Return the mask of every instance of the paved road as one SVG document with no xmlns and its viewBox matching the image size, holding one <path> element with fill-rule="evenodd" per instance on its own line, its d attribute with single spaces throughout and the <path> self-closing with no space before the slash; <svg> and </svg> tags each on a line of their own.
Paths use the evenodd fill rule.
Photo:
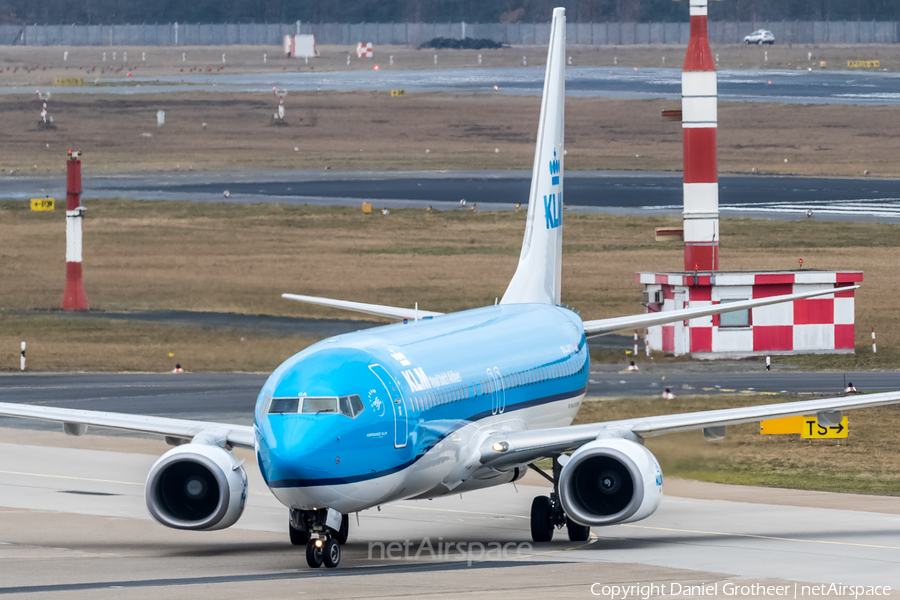
<svg viewBox="0 0 900 600">
<path fill-rule="evenodd" d="M 441 596 L 458 598 L 591 597 L 591 583 L 666 584 L 666 591 L 648 597 L 677 597 L 670 585 L 720 584 L 717 596 L 728 597 L 721 584 L 787 583 L 793 597 L 794 583 L 900 586 L 900 501 L 742 487 L 740 501 L 722 500 L 733 490 L 717 485 L 712 499 L 666 496 L 656 514 L 638 523 L 595 529 L 588 543 L 569 543 L 559 531 L 551 544 L 531 545 L 527 517 L 532 498 L 549 490 L 526 482 L 427 501 L 400 502 L 364 511 L 351 520 L 350 541 L 343 548 L 340 569 L 307 569 L 301 548 L 291 547 L 286 539 L 287 511 L 266 491 L 250 452 L 236 451 L 245 460 L 250 488 L 244 515 L 234 527 L 217 533 L 173 531 L 151 522 L 144 505 L 144 479 L 164 444 L 138 440 L 105 440 L 91 436 L 76 439 L 42 434 L 24 440 L 20 432 L 5 431 L 0 447 L 0 594 L 18 594 L 23 597 L 132 598 L 185 597 L 198 598 L 303 596 L 329 598 L 379 598 Z M 386 546 L 397 541 L 389 556 Z"/>
<path fill-rule="evenodd" d="M 232 422 L 250 425 L 257 395 L 269 374 L 218 373 L 158 374 L 32 374 L 0 374 L 0 402 L 15 402 L 69 408 Z M 843 391 L 844 373 L 793 372 L 725 373 L 709 372 L 682 372 L 661 369 L 650 372 L 617 372 L 604 365 L 593 365 L 587 395 L 600 399 L 660 395 L 665 387 L 670 387 L 676 395 L 708 395 L 758 393 L 802 393 L 839 394 Z M 894 372 L 850 372 L 845 377 L 861 391 L 887 391 L 900 389 L 900 371 Z M 0 427 L 28 428 L 58 430 L 58 425 L 25 420 L 0 418 Z"/>
<path fill-rule="evenodd" d="M 373 200 L 384 206 L 454 208 L 463 197 L 470 204 L 488 205 L 493 209 L 507 209 L 518 203 L 527 203 L 531 172 L 517 171 L 493 171 L 378 173 L 373 172 L 343 173 L 319 171 L 259 171 L 238 174 L 218 173 L 180 173 L 84 178 L 85 199 L 118 197 L 246 203 L 273 202 L 292 204 L 338 204 L 356 206 L 363 200 Z M 806 210 L 812 209 L 817 219 L 900 222 L 900 179 L 838 178 L 725 175 L 720 178 L 720 208 L 724 215 L 806 219 Z M 609 212 L 680 214 L 682 207 L 682 178 L 680 173 L 568 172 L 565 183 L 566 204 L 571 208 Z M 62 197 L 65 184 L 61 177 L 3 177 L 3 197 L 22 200 L 43 195 Z M 231 193 L 227 200 L 222 196 L 225 189 Z"/>
<path fill-rule="evenodd" d="M 113 87 L 60 88 L 53 93 L 96 93 L 113 94 L 160 93 L 203 90 L 213 92 L 270 92 L 273 86 L 291 91 L 335 90 L 339 91 L 362 90 L 384 91 L 401 88 L 411 92 L 444 91 L 466 93 L 541 95 L 545 67 L 402 70 L 386 67 L 377 71 L 367 71 L 196 75 L 155 78 L 129 78 L 113 81 Z M 900 104 L 900 73 L 787 70 L 723 70 L 718 72 L 718 94 L 721 101 L 781 102 L 809 104 Z M 680 99 L 681 95 L 681 71 L 677 68 L 583 67 L 576 66 L 566 68 L 566 94 L 571 97 L 650 98 Z M 0 93 L 21 93 L 21 88 L 0 88 Z"/>
</svg>

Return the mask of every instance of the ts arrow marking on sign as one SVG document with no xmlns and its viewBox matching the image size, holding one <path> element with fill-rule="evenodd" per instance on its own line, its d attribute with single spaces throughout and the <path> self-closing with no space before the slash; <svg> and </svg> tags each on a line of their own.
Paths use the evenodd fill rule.
<svg viewBox="0 0 900 600">
<path fill-rule="evenodd" d="M 848 438 L 848 417 L 844 417 L 838 425 L 830 427 L 825 427 L 818 424 L 816 417 L 804 417 L 803 427 L 801 431 L 801 438 L 806 439 L 843 438 Z"/>
</svg>

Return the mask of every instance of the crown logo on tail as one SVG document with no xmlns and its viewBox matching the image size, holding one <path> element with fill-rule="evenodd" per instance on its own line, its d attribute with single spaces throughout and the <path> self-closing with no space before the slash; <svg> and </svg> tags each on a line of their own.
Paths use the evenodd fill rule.
<svg viewBox="0 0 900 600">
<path fill-rule="evenodd" d="M 559 185 L 560 162 L 557 155 L 555 148 L 553 154 L 554 158 L 549 162 L 550 173 L 552 177 L 551 181 L 552 185 Z"/>
</svg>

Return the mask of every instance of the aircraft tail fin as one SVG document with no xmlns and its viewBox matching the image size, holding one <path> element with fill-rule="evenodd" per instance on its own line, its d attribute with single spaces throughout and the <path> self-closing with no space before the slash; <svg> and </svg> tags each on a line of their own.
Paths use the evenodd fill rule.
<svg viewBox="0 0 900 600">
<path fill-rule="evenodd" d="M 535 155 L 523 245 L 517 269 L 500 303 L 536 303 L 556 305 L 561 301 L 561 273 L 563 194 L 565 62 L 566 34 L 565 8 L 555 8 L 553 14 Z"/>
</svg>

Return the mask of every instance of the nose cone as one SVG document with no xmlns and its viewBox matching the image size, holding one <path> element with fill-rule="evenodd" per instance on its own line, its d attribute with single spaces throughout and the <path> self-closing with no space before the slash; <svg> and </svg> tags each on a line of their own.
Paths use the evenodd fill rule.
<svg viewBox="0 0 900 600">
<path fill-rule="evenodd" d="M 299 487 L 305 485 L 311 485 L 331 477 L 333 469 L 339 456 L 335 447 L 340 435 L 339 424 L 333 422 L 338 415 L 327 415 L 276 414 L 267 416 L 268 426 L 259 440 L 259 459 L 261 472 L 269 485 L 276 487 Z"/>
</svg>

